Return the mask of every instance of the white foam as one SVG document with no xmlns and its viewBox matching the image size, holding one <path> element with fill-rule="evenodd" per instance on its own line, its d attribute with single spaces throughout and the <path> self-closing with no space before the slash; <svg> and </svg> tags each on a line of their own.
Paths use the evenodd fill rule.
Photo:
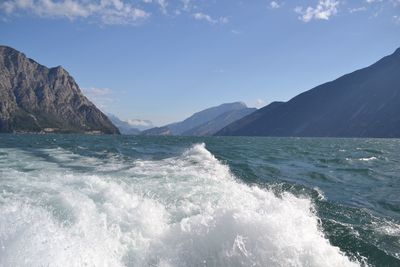
<svg viewBox="0 0 400 267">
<path fill-rule="evenodd" d="M 215 266 L 359 266 L 343 255 L 338 248 L 330 245 L 321 230 L 310 199 L 296 197 L 286 192 L 279 198 L 270 191 L 241 183 L 232 175 L 228 167 L 222 164 L 205 148 L 204 143 L 193 147 L 178 157 L 157 161 L 133 161 L 131 168 L 126 168 L 111 175 L 99 174 L 84 175 L 59 169 L 39 158 L 35 159 L 36 172 L 21 172 L 13 166 L 4 173 L 6 184 L 1 183 L 0 198 L 0 266 Z M 4 161 L 0 167 L 4 170 Z"/>
<path fill-rule="evenodd" d="M 400 225 L 393 222 L 384 220 L 379 223 L 373 223 L 374 226 L 375 224 L 375 230 L 383 234 L 393 236 L 400 237 Z"/>
<path fill-rule="evenodd" d="M 373 156 L 374 157 L 363 158 L 358 159 L 361 161 L 370 161 L 377 160 L 377 158 Z"/>
<path fill-rule="evenodd" d="M 323 191 L 319 188 L 317 187 L 312 188 L 318 193 L 318 199 L 322 201 L 327 199 L 326 198 Z"/>
<path fill-rule="evenodd" d="M 346 158 L 347 161 L 351 161 L 355 160 L 368 162 L 369 161 L 373 161 L 378 159 L 377 157 L 371 156 L 373 157 L 360 158 L 354 159 L 350 158 Z"/>
</svg>

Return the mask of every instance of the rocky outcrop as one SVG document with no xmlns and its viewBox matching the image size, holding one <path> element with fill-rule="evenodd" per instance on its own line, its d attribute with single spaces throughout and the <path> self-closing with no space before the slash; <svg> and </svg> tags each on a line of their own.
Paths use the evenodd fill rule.
<svg viewBox="0 0 400 267">
<path fill-rule="evenodd" d="M 119 134 L 118 130 L 104 114 L 92 103 L 83 95 L 79 87 L 66 70 L 61 67 L 49 68 L 39 64 L 33 60 L 28 58 L 20 52 L 12 48 L 4 46 L 0 46 L 0 132 L 50 132 L 73 133 L 92 133 Z"/>
</svg>

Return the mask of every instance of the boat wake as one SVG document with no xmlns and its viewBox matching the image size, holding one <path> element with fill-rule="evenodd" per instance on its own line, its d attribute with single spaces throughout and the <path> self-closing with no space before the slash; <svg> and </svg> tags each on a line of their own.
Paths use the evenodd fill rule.
<svg viewBox="0 0 400 267">
<path fill-rule="evenodd" d="M 278 197 L 272 191 L 242 183 L 231 173 L 228 166 L 221 163 L 206 149 L 204 144 L 196 144 L 179 156 L 160 160 L 137 160 L 121 168 L 121 161 L 115 171 L 89 173 L 77 168 L 66 168 L 19 150 L 4 151 L 1 162 L 0 174 L 3 180 L 0 193 L 0 266 L 229 266 L 359 266 L 358 262 L 352 262 L 336 247 L 332 246 L 324 236 L 310 199 L 297 197 L 287 192 Z M 76 155 L 72 158 L 69 151 L 47 151 L 59 157 L 63 154 L 73 160 L 74 166 L 96 164 L 96 159 Z M 31 162 L 29 169 L 25 164 Z"/>
</svg>

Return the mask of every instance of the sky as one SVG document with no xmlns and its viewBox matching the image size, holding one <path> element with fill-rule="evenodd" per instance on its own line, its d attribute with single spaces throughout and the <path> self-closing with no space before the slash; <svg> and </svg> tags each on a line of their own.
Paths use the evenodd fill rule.
<svg viewBox="0 0 400 267">
<path fill-rule="evenodd" d="M 49 67 L 62 66 L 73 76 L 83 91 L 102 111 L 114 114 L 123 119 L 147 119 L 160 126 L 170 122 L 179 121 L 202 109 L 228 102 L 242 101 L 252 107 L 261 107 L 273 101 L 286 101 L 298 94 L 320 84 L 337 78 L 342 75 L 371 64 L 400 47 L 400 0 L 285 0 L 279 1 L 255 0 L 36 0 L 0 0 L 0 44 L 13 47 L 38 62 Z"/>
</svg>

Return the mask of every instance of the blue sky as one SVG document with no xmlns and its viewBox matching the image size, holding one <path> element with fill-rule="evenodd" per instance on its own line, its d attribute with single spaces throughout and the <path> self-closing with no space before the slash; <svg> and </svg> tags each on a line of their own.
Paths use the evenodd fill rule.
<svg viewBox="0 0 400 267">
<path fill-rule="evenodd" d="M 0 43 L 14 47 L 39 62 L 50 67 L 61 65 L 74 77 L 87 96 L 104 111 L 115 114 L 123 119 L 148 119 L 159 125 L 180 120 L 199 110 L 226 102 L 243 101 L 249 105 L 259 107 L 276 100 L 287 100 L 299 93 L 344 74 L 369 65 L 400 47 L 400 0 L 312 0 L 306 1 L 222 0 L 0 0 Z"/>
</svg>

